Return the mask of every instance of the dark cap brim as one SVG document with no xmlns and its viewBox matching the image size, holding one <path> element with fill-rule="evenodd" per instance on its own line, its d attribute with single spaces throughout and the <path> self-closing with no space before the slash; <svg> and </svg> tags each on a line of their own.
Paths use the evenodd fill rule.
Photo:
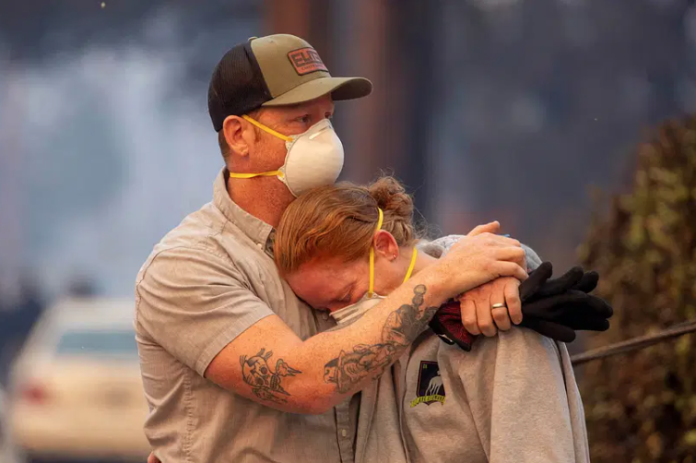
<svg viewBox="0 0 696 463">
<path fill-rule="evenodd" d="M 331 93 L 334 101 L 356 99 L 369 95 L 372 90 L 372 84 L 368 79 L 360 77 L 350 77 L 346 78 L 334 77 L 325 77 L 316 79 L 305 83 L 269 101 L 265 102 L 262 106 L 283 106 L 303 103 Z"/>
</svg>

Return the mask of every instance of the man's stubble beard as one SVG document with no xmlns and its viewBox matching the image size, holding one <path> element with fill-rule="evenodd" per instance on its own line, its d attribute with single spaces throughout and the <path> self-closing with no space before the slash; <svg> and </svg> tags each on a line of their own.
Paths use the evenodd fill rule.
<svg viewBox="0 0 696 463">
<path fill-rule="evenodd" d="M 251 214 L 275 227 L 278 225 L 280 218 L 287 207 L 295 198 L 285 184 L 274 176 L 272 177 L 260 177 L 238 180 L 228 179 L 227 185 L 228 193 L 234 202 Z M 273 166 L 266 165 L 253 171 L 258 172 L 263 172 L 277 170 L 284 164 L 287 153 L 283 145 L 282 151 L 273 149 L 276 153 L 271 154 L 268 146 L 260 146 L 256 156 L 260 158 L 274 159 Z"/>
</svg>

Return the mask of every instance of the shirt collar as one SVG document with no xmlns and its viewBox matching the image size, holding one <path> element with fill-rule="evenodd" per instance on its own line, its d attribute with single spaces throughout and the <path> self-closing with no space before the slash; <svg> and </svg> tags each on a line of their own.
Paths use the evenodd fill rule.
<svg viewBox="0 0 696 463">
<path fill-rule="evenodd" d="M 269 246 L 272 255 L 273 243 L 272 239 L 275 234 L 272 226 L 245 211 L 240 207 L 231 199 L 227 190 L 227 185 L 228 171 L 224 167 L 214 182 L 213 203 L 229 221 L 233 222 L 239 229 L 266 252 L 269 253 Z"/>
</svg>

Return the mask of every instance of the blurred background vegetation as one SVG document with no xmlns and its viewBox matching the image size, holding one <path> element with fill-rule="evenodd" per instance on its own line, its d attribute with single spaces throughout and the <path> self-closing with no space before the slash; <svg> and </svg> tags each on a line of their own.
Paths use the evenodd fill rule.
<svg viewBox="0 0 696 463">
<path fill-rule="evenodd" d="M 590 337 L 587 346 L 598 347 L 608 343 L 651 333 L 667 326 L 696 318 L 696 115 L 665 122 L 635 152 L 635 171 L 630 192 L 613 196 L 608 213 L 598 212 L 587 240 L 581 248 L 581 259 L 585 265 L 599 271 L 602 276 L 599 293 L 613 303 L 615 314 L 610 331 Z M 589 363 L 579 371 L 588 424 L 593 460 L 600 463 L 639 462 L 696 462 L 696 334 L 691 334 L 634 353 Z"/>
</svg>

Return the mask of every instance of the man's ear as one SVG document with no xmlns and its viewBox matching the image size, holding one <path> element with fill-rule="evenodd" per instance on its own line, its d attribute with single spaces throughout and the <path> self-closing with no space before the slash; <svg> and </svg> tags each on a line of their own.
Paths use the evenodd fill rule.
<svg viewBox="0 0 696 463">
<path fill-rule="evenodd" d="M 253 127 L 242 118 L 238 116 L 231 115 L 224 120 L 222 130 L 227 144 L 232 152 L 238 155 L 244 156 L 248 156 L 250 149 L 250 144 L 255 139 L 254 134 Z"/>
<path fill-rule="evenodd" d="M 383 230 L 379 230 L 374 235 L 373 240 L 373 244 L 376 253 L 381 255 L 388 260 L 391 261 L 399 255 L 399 247 L 393 235 L 387 231 Z"/>
</svg>

